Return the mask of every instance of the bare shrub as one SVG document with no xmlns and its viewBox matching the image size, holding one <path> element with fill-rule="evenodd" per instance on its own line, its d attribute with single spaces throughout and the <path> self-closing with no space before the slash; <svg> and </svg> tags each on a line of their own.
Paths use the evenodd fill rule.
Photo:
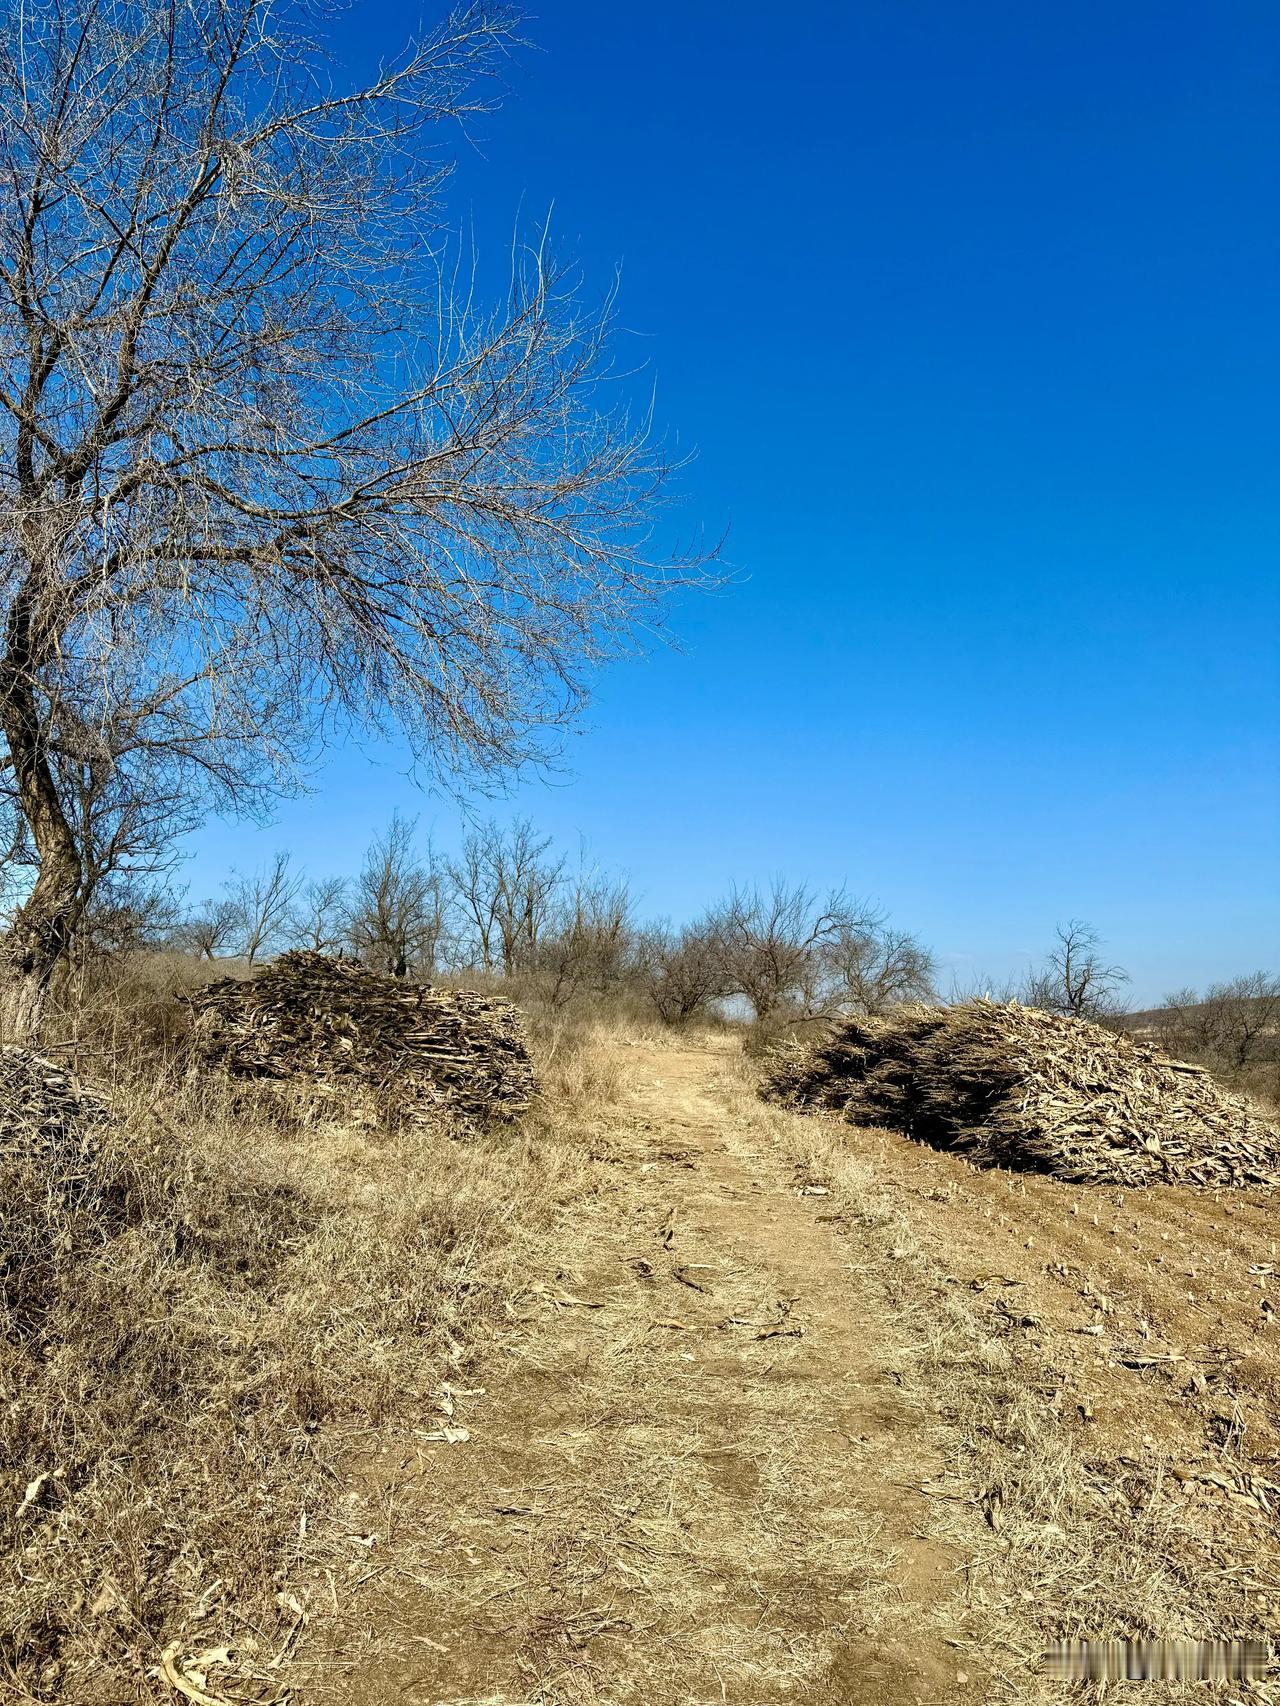
<svg viewBox="0 0 1280 1706">
<path fill-rule="evenodd" d="M 1280 979 L 1262 970 L 1213 984 L 1202 995 L 1189 987 L 1169 994 L 1154 1017 L 1154 1027 L 1164 1048 L 1207 1067 L 1223 1080 L 1280 1104 Z"/>
<path fill-rule="evenodd" d="M 1243 1071 L 1256 1062 L 1280 1051 L 1280 979 L 1260 971 L 1209 986 L 1195 1024 L 1199 1040 L 1206 1053 L 1225 1060 L 1234 1070 Z"/>
</svg>

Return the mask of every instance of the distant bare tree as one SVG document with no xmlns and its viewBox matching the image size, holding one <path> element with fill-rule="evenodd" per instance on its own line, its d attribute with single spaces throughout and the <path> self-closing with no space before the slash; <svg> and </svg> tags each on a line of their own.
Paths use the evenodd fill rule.
<svg viewBox="0 0 1280 1706">
<path fill-rule="evenodd" d="M 227 882 L 226 889 L 234 924 L 232 938 L 251 967 L 263 951 L 274 945 L 286 931 L 302 884 L 302 877 L 290 873 L 290 854 L 279 851 L 269 864 L 248 875 L 235 875 Z"/>
<path fill-rule="evenodd" d="M 565 860 L 550 857 L 551 837 L 540 836 L 529 819 L 521 819 L 505 830 L 492 820 L 472 830 L 465 838 L 459 858 L 447 862 L 445 870 L 453 901 L 468 938 L 465 950 L 482 969 L 512 974 L 530 963 L 542 937 L 550 925 L 563 883 Z"/>
<path fill-rule="evenodd" d="M 1172 1052 L 1200 1058 L 1240 1073 L 1265 1056 L 1280 1054 L 1280 979 L 1261 970 L 1211 985 L 1203 995 L 1186 988 L 1166 997 L 1159 1024 L 1162 1043 Z"/>
<path fill-rule="evenodd" d="M 31 0 L 0 15 L 0 766 L 36 857 L 34 879 L 8 934 L 9 1026 L 24 1037 L 38 1029 L 47 983 L 86 902 L 87 851 L 59 761 L 67 730 L 107 730 L 120 789 L 145 802 L 158 755 L 214 806 L 248 806 L 291 781 L 311 739 L 336 723 L 377 729 L 393 718 L 435 772 L 499 772 L 548 751 L 548 735 L 581 704 L 587 668 L 626 640 L 653 600 L 697 572 L 697 557 L 657 564 L 647 541 L 669 469 L 640 426 L 598 408 L 609 317 L 581 312 L 572 277 L 539 246 L 517 254 L 505 300 L 487 313 L 443 231 L 439 197 L 450 163 L 430 141 L 443 125 L 486 109 L 480 86 L 513 42 L 513 17 L 502 5 L 470 4 L 360 85 L 344 86 L 308 32 L 311 8 L 253 0 Z"/>
<path fill-rule="evenodd" d="M 446 929 L 446 909 L 442 877 L 428 853 L 425 863 L 417 857 L 414 842 L 415 822 L 395 813 L 386 832 L 373 843 L 352 889 L 346 932 L 355 952 L 374 969 L 401 977 L 430 975 L 435 968 Z"/>
<path fill-rule="evenodd" d="M 730 899 L 708 915 L 708 925 L 719 947 L 728 987 L 748 999 L 758 1020 L 764 1022 L 781 1009 L 792 1008 L 810 1017 L 827 1006 L 826 957 L 841 940 L 851 940 L 876 914 L 849 898 L 843 890 L 835 890 L 819 902 L 807 887 L 776 880 L 769 889 L 735 890 Z"/>
<path fill-rule="evenodd" d="M 655 926 L 642 935 L 637 946 L 640 983 L 661 1019 L 668 1024 L 680 1026 L 706 1014 L 716 1000 L 732 993 L 719 936 L 702 921 L 675 931 L 666 925 Z"/>
<path fill-rule="evenodd" d="M 299 945 L 315 952 L 330 953 L 339 948 L 347 939 L 348 899 L 349 883 L 344 877 L 333 876 L 308 881 L 296 901 L 288 927 L 291 939 Z"/>
<path fill-rule="evenodd" d="M 240 926 L 240 917 L 237 907 L 229 897 L 225 896 L 217 900 L 211 899 L 177 925 L 174 932 L 174 944 L 209 961 L 218 957 L 234 938 Z"/>
<path fill-rule="evenodd" d="M 606 996 L 623 986 L 631 973 L 634 930 L 630 897 L 626 884 L 597 872 L 579 875 L 568 894 L 558 900 L 532 948 L 521 957 L 521 966 L 537 975 L 544 997 L 558 1007 L 583 992 Z"/>
<path fill-rule="evenodd" d="M 1275 1050 L 1280 1022 L 1280 979 L 1261 970 L 1210 986 L 1206 996 L 1218 1050 L 1236 1070 L 1248 1067 L 1267 1049 Z"/>
<path fill-rule="evenodd" d="M 1080 920 L 1072 920 L 1056 929 L 1057 944 L 1047 957 L 1044 969 L 1029 976 L 1022 998 L 1028 1005 L 1094 1022 L 1114 1021 L 1125 1009 L 1119 991 L 1129 980 L 1129 975 L 1121 966 L 1108 964 L 1098 952 L 1102 940 L 1095 928 Z"/>
<path fill-rule="evenodd" d="M 564 912 L 565 920 L 583 965 L 583 983 L 602 996 L 621 986 L 629 975 L 635 928 L 631 896 L 626 882 L 598 872 L 578 876 Z"/>
<path fill-rule="evenodd" d="M 820 962 L 825 988 L 824 1004 L 828 1009 L 872 1015 L 909 1001 L 928 1001 L 935 998 L 936 962 L 918 938 L 905 931 L 887 927 L 882 917 L 868 910 L 843 924 L 834 939 L 823 945 Z"/>
</svg>

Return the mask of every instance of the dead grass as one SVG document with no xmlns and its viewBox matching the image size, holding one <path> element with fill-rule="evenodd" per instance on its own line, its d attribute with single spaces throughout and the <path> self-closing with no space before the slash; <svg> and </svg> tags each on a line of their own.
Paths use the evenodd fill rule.
<svg viewBox="0 0 1280 1706">
<path fill-rule="evenodd" d="M 17 1700 L 116 1703 L 174 1698 L 163 1665 L 238 1699 L 273 1700 L 304 1609 L 292 1588 L 307 1561 L 324 1551 L 346 1456 L 363 1433 L 422 1406 L 442 1373 L 461 1367 L 520 1284 L 524 1241 L 581 1188 L 581 1152 L 560 1137 L 566 1117 L 617 1095 L 622 1076 L 608 1040 L 566 1030 L 546 1044 L 547 1100 L 522 1130 L 453 1142 L 447 1134 L 380 1131 L 358 1105 L 342 1109 L 302 1094 L 290 1106 L 212 1073 L 188 1073 L 178 1057 L 128 1049 L 126 1023 L 98 1027 L 96 1058 L 113 1060 L 115 1118 L 105 1133 L 101 1168 L 128 1186 L 125 1224 L 52 1282 L 38 1338 L 4 1341 L 0 1430 L 5 1561 L 0 1577 L 0 1696 Z"/>
<path fill-rule="evenodd" d="M 1185 1457 L 1172 1442 L 1147 1436 L 1137 1418 L 1128 1450 L 1118 1460 L 1089 1452 L 1087 1430 L 1065 1427 L 1057 1374 L 1024 1353 L 1016 1335 L 993 1331 L 991 1315 L 947 1273 L 947 1254 L 850 1146 L 850 1132 L 835 1120 L 777 1112 L 770 1116 L 778 1146 L 830 1192 L 831 1208 L 856 1232 L 862 1259 L 851 1267 L 875 1275 L 899 1312 L 910 1353 L 903 1363 L 903 1380 L 948 1468 L 936 1490 L 936 1533 L 964 1548 L 966 1590 L 977 1641 L 992 1671 L 991 1698 L 1020 1703 L 1059 1700 L 1062 1691 L 1037 1664 L 1049 1639 L 1153 1635 L 1226 1638 L 1256 1633 L 1255 1574 L 1212 1548 L 1199 1507 L 1189 1504 L 1173 1471 Z M 1203 1697 L 1203 1684 L 1144 1683 L 1143 1701 L 1187 1701 Z M 747 1065 L 735 1089 L 745 1114 L 756 1094 L 756 1072 Z M 1280 1692 L 1271 1682 L 1251 1685 L 1250 1700 L 1276 1700 Z M 1081 1699 L 1100 1698 L 1104 1684 L 1080 1687 Z M 975 1545 L 974 1509 L 986 1518 Z"/>
</svg>

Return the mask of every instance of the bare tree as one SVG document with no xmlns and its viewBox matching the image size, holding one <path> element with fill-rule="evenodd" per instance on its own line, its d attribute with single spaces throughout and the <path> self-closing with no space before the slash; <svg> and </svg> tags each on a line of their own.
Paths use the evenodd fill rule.
<svg viewBox="0 0 1280 1706">
<path fill-rule="evenodd" d="M 415 821 L 395 814 L 386 832 L 373 843 L 353 887 L 347 923 L 348 938 L 356 952 L 375 969 L 400 976 L 429 974 L 434 970 L 446 928 L 446 907 L 441 874 L 431 859 L 429 847 L 425 864 L 418 858 L 414 845 Z"/>
<path fill-rule="evenodd" d="M 290 872 L 290 854 L 279 851 L 270 863 L 249 875 L 233 875 L 226 886 L 234 924 L 232 937 L 251 966 L 262 952 L 274 945 L 287 930 L 303 878 Z"/>
<path fill-rule="evenodd" d="M 661 1019 L 667 1024 L 680 1026 L 706 1014 L 716 1000 L 732 993 L 719 935 L 703 921 L 676 931 L 665 925 L 655 926 L 643 934 L 637 946 L 640 983 Z"/>
<path fill-rule="evenodd" d="M 728 986 L 749 1000 L 757 1020 L 764 1022 L 781 1009 L 791 1009 L 810 1016 L 826 1005 L 826 955 L 841 940 L 866 927 L 869 912 L 838 889 L 819 902 L 805 885 L 791 885 L 777 879 L 768 890 L 735 890 L 730 899 L 707 917 L 710 931 L 718 942 Z"/>
<path fill-rule="evenodd" d="M 562 908 L 564 933 L 571 939 L 582 967 L 582 983 L 597 994 L 605 995 L 625 983 L 630 970 L 635 928 L 630 891 L 626 882 L 598 871 L 579 874 L 567 904 Z"/>
<path fill-rule="evenodd" d="M 174 839 L 197 826 L 203 817 L 202 798 L 162 746 L 136 749 L 131 738 L 132 720 L 126 716 L 90 724 L 80 719 L 73 704 L 64 703 L 50 744 L 49 761 L 63 807 L 82 853 L 78 913 L 81 920 L 97 910 L 104 916 L 122 905 L 121 895 L 161 894 L 179 858 Z M 14 879 L 12 901 L 18 906 L 27 899 L 41 862 L 20 804 L 12 769 L 0 765 L 0 829 L 9 845 Z"/>
<path fill-rule="evenodd" d="M 1206 996 L 1218 1050 L 1237 1071 L 1247 1068 L 1269 1048 L 1274 1050 L 1280 1025 L 1280 979 L 1261 970 L 1210 986 Z"/>
<path fill-rule="evenodd" d="M 85 961 L 161 946 L 172 938 L 178 922 L 178 901 L 165 881 L 148 881 L 127 870 L 115 872 L 96 885 L 91 902 L 84 908 L 77 932 L 73 957 Z"/>
<path fill-rule="evenodd" d="M 1269 1053 L 1280 1052 L 1280 978 L 1258 971 L 1211 985 L 1202 996 L 1192 989 L 1183 989 L 1166 997 L 1160 1022 L 1161 1040 L 1172 1052 L 1188 1054 L 1240 1073 Z"/>
<path fill-rule="evenodd" d="M 1056 929 L 1057 944 L 1047 957 L 1044 968 L 1028 977 L 1023 998 L 1028 1005 L 1094 1022 L 1116 1019 L 1125 1011 L 1119 991 L 1130 978 L 1121 966 L 1108 964 L 1098 952 L 1102 939 L 1094 928 L 1081 920 L 1072 920 Z"/>
<path fill-rule="evenodd" d="M 572 276 L 540 245 L 518 256 L 502 306 L 485 312 L 443 229 L 440 196 L 450 165 L 432 138 L 487 107 L 482 85 L 513 41 L 513 15 L 481 0 L 413 44 L 364 85 L 345 87 L 307 32 L 309 8 L 252 0 L 33 1 L 4 9 L 0 38 L 0 761 L 38 863 L 10 933 L 10 1026 L 23 1036 L 37 1029 L 49 978 L 85 903 L 86 852 L 57 764 L 63 728 L 114 729 L 113 761 L 125 790 L 142 795 L 146 766 L 159 753 L 216 807 L 246 807 L 289 782 L 311 739 L 338 722 L 377 730 L 394 719 L 435 772 L 495 772 L 548 753 L 550 734 L 582 703 L 587 667 L 611 652 L 664 589 L 697 573 L 697 557 L 656 564 L 647 537 L 670 470 L 639 424 L 599 409 L 609 317 L 579 311 Z"/>
<path fill-rule="evenodd" d="M 332 876 L 308 881 L 296 901 L 288 927 L 291 938 L 300 945 L 315 952 L 330 953 L 339 948 L 347 938 L 347 924 L 349 908 L 349 883 L 344 877 Z"/>
<path fill-rule="evenodd" d="M 564 879 L 564 860 L 550 857 L 551 838 L 539 835 L 530 819 L 521 819 L 504 829 L 492 820 L 467 833 L 458 859 L 447 862 L 446 871 L 452 898 L 467 937 L 463 952 L 483 969 L 511 975 L 531 963 L 539 943 L 551 924 Z"/>
<path fill-rule="evenodd" d="M 544 996 L 554 1006 L 560 1006 L 582 991 L 605 997 L 624 985 L 631 973 L 634 929 L 630 896 L 626 883 L 597 872 L 580 874 L 569 893 L 557 902 L 531 949 L 519 958 L 521 966 L 537 974 Z"/>
<path fill-rule="evenodd" d="M 211 962 L 217 957 L 235 937 L 240 925 L 240 917 L 236 904 L 225 894 L 221 899 L 209 899 L 200 908 L 177 925 L 173 934 L 174 944 Z"/>
<path fill-rule="evenodd" d="M 1183 1056 L 1210 1051 L 1211 1042 L 1204 1016 L 1199 993 L 1192 986 L 1184 986 L 1165 995 L 1160 1007 L 1153 1016 L 1153 1028 L 1162 1047 L 1169 1053 Z"/>
<path fill-rule="evenodd" d="M 843 924 L 833 940 L 823 945 L 819 958 L 825 986 L 823 1004 L 829 1010 L 875 1015 L 908 1001 L 928 1001 L 935 997 L 936 962 L 927 948 L 913 934 L 886 926 L 882 917 L 864 909 Z"/>
</svg>

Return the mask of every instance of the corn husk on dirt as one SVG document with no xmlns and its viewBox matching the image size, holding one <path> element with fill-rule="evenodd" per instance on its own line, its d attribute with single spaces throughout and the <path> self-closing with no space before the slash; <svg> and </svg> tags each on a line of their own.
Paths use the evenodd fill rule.
<svg viewBox="0 0 1280 1706">
<path fill-rule="evenodd" d="M 526 1110 L 536 1087 L 520 1014 L 510 1002 L 478 993 L 420 986 L 315 952 L 286 953 L 249 980 L 222 979 L 187 997 L 195 1014 L 197 1047 L 205 1059 L 221 1062 L 237 1076 L 271 1079 L 304 1079 L 317 1084 L 359 1084 L 383 1100 L 400 1120 L 430 1125 L 446 1114 L 479 1124 L 514 1118 Z"/>
<path fill-rule="evenodd" d="M 1012 1004 L 977 1001 L 948 1007 L 906 1006 L 883 1016 L 845 1018 L 830 1037 L 815 1045 L 791 1045 L 777 1052 L 761 1089 L 766 1098 L 792 1107 L 837 1110 L 853 1124 L 892 1126 L 936 1147 L 961 1151 L 977 1163 L 1048 1173 L 1071 1181 L 1142 1185 L 1171 1182 L 1211 1186 L 1280 1184 L 1280 1129 L 1245 1098 L 1222 1088 L 1204 1069 L 1171 1059 L 1147 1043 L 1086 1022 Z"/>
</svg>

